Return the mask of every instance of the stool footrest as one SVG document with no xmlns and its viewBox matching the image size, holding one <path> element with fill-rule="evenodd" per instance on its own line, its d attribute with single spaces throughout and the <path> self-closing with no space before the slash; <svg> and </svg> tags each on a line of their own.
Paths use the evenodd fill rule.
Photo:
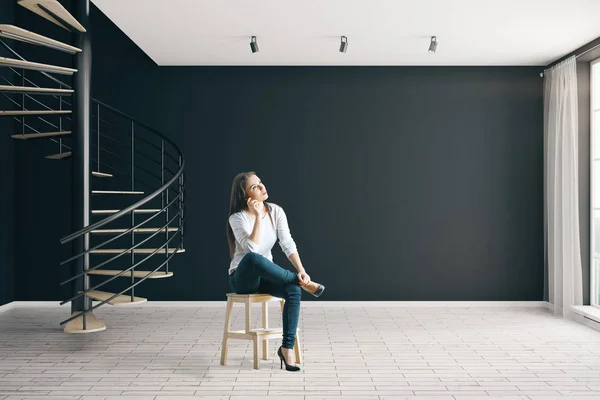
<svg viewBox="0 0 600 400">
<path fill-rule="evenodd" d="M 254 329 L 248 332 L 248 335 L 256 335 L 260 336 L 267 335 L 282 335 L 283 333 L 282 328 L 272 328 L 268 329 L 261 328 L 257 329 Z M 246 334 L 245 330 L 236 330 L 234 331 L 229 331 L 228 334 L 232 333 L 239 334 Z"/>
</svg>

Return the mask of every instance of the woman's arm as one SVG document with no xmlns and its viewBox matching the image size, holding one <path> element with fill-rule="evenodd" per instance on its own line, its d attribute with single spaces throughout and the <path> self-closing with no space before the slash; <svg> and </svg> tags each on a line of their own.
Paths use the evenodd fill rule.
<svg viewBox="0 0 600 400">
<path fill-rule="evenodd" d="M 244 251 L 256 252 L 260 243 L 260 223 L 255 222 L 253 230 L 251 235 L 249 235 L 245 227 L 245 222 L 241 216 L 234 213 L 229 219 L 229 223 L 235 236 L 236 240 Z M 257 242 L 251 237 L 256 234 Z M 257 224 L 259 226 L 257 229 Z"/>
<path fill-rule="evenodd" d="M 290 261 L 298 271 L 298 277 L 301 285 L 310 283 L 310 276 L 306 273 L 299 256 L 296 245 L 291 235 L 287 220 L 286 214 L 281 207 L 278 207 L 277 214 L 277 234 L 282 251 L 284 252 Z"/>
<path fill-rule="evenodd" d="M 305 270 L 302 264 L 298 253 L 296 252 L 292 254 L 288 257 L 288 258 L 297 270 L 299 272 L 305 272 Z"/>
<path fill-rule="evenodd" d="M 292 260 L 291 256 L 295 253 L 297 253 L 297 247 L 291 235 L 290 230 L 288 224 L 286 215 L 283 209 L 279 206 L 277 206 L 276 219 L 276 223 L 277 237 L 279 241 L 279 245 L 286 256 L 294 265 L 297 268 L 302 266 L 298 256 L 297 264 Z"/>
<path fill-rule="evenodd" d="M 250 240 L 258 245 L 261 241 L 261 224 L 262 226 L 261 220 L 259 216 L 256 216 L 254 222 L 253 230 L 252 231 L 249 237 L 249 241 Z"/>
<path fill-rule="evenodd" d="M 289 256 L 289 259 L 296 268 L 298 270 L 298 274 L 297 275 L 300 286 L 304 286 L 310 283 L 311 282 L 311 278 L 310 277 L 306 272 L 300 260 L 299 254 L 296 252 Z"/>
</svg>

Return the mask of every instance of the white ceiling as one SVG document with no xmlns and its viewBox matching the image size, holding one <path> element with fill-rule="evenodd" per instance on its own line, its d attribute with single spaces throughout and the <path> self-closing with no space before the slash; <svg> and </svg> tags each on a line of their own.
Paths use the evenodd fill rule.
<svg viewBox="0 0 600 400">
<path fill-rule="evenodd" d="M 153 60 L 161 66 L 204 65 L 546 65 L 600 36 L 600 0 L 252 0 L 93 0 L 94 4 L 105 14 Z M 435 56 L 427 52 L 431 36 L 437 36 L 439 44 Z M 346 54 L 338 52 L 341 34 L 348 37 L 349 46 Z M 252 54 L 249 43 L 252 35 L 257 36 L 260 52 Z"/>
</svg>

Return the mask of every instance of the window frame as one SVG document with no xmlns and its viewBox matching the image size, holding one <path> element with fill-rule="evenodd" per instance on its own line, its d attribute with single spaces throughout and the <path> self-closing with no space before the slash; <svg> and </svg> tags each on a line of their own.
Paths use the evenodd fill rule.
<svg viewBox="0 0 600 400">
<path fill-rule="evenodd" d="M 596 140 L 600 140 L 600 137 L 596 137 L 596 126 L 600 124 L 600 114 L 596 122 L 596 111 L 600 111 L 600 104 L 595 104 L 595 100 L 600 99 L 600 79 L 596 79 L 596 75 L 600 75 L 600 58 L 590 61 L 590 221 L 590 305 L 600 309 L 600 281 L 598 281 L 600 272 L 600 253 L 595 253 L 596 232 L 595 225 L 595 211 L 600 211 L 600 207 L 596 208 L 594 206 L 597 200 L 594 194 L 596 190 L 600 190 L 600 182 L 596 182 L 600 177 L 596 177 L 594 173 L 594 163 L 600 163 L 600 154 L 595 154 Z"/>
</svg>

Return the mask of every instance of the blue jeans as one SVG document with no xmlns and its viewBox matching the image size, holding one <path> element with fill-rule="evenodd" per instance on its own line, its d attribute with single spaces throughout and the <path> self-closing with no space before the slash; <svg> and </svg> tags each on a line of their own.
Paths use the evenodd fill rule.
<svg viewBox="0 0 600 400">
<path fill-rule="evenodd" d="M 294 349 L 300 309 L 301 288 L 296 274 L 275 264 L 265 257 L 257 253 L 249 252 L 242 259 L 235 270 L 229 277 L 229 283 L 234 292 L 239 294 L 266 293 L 286 300 L 282 313 L 283 333 L 282 348 Z"/>
</svg>

